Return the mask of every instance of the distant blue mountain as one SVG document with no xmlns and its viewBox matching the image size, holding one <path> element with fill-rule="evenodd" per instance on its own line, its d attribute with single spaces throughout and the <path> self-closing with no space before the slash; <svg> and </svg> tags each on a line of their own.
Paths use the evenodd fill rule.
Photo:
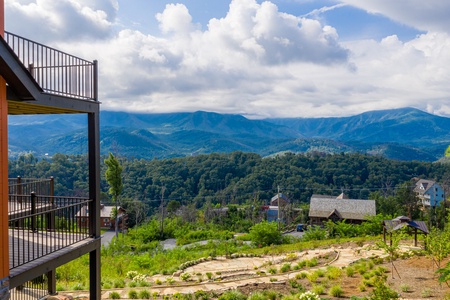
<svg viewBox="0 0 450 300">
<path fill-rule="evenodd" d="M 373 111 L 350 117 L 334 118 L 295 118 L 251 120 L 239 115 L 222 114 L 199 111 L 192 113 L 144 114 L 120 112 L 102 111 L 100 116 L 101 130 L 101 151 L 103 155 L 110 151 L 123 156 L 148 159 L 186 156 L 205 153 L 241 151 L 258 153 L 265 156 L 287 151 L 296 152 L 309 152 L 313 151 L 329 153 L 354 152 L 370 153 L 396 159 L 434 161 L 442 157 L 446 148 L 450 143 L 450 119 L 429 114 L 419 110 L 410 108 L 392 110 Z M 15 156 L 24 152 L 33 152 L 38 157 L 46 154 L 51 155 L 55 153 L 84 154 L 87 150 L 86 115 L 39 115 L 35 116 L 9 116 L 9 135 L 10 155 Z"/>
</svg>

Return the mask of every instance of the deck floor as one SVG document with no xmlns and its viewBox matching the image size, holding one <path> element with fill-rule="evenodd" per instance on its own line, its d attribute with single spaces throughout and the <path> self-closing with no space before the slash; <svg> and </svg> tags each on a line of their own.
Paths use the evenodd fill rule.
<svg viewBox="0 0 450 300">
<path fill-rule="evenodd" d="M 9 255 L 10 269 L 27 263 L 41 257 L 62 249 L 85 239 L 89 238 L 89 234 L 80 232 L 76 233 L 56 232 L 40 231 L 34 232 L 27 229 L 9 229 Z"/>
</svg>

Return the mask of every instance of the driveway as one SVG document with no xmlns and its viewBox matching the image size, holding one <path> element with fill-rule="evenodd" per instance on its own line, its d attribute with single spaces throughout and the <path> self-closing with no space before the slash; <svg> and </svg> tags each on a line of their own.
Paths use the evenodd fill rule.
<svg viewBox="0 0 450 300">
<path fill-rule="evenodd" d="M 103 233 L 101 240 L 101 245 L 104 246 L 108 246 L 112 240 L 115 236 L 115 232 L 113 231 L 107 231 Z"/>
</svg>

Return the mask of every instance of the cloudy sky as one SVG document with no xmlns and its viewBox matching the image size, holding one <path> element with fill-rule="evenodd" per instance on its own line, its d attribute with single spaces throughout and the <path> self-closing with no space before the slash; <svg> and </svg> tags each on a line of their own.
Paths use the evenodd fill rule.
<svg viewBox="0 0 450 300">
<path fill-rule="evenodd" d="M 450 0 L 274 0 L 270 1 L 250 0 L 177 0 L 5 0 L 6 30 L 90 60 L 98 59 L 100 68 L 100 98 L 103 110 L 150 112 L 208 111 L 239 114 L 253 118 L 346 116 L 372 110 L 406 107 L 414 107 L 439 115 L 450 116 Z"/>
</svg>

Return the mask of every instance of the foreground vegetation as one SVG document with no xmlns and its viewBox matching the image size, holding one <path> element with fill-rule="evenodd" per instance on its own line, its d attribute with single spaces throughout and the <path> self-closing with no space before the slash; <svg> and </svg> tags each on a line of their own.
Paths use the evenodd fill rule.
<svg viewBox="0 0 450 300">
<path fill-rule="evenodd" d="M 102 249 L 102 285 L 103 289 L 145 287 L 149 281 L 141 279 L 155 274 L 170 275 L 202 259 L 238 255 L 273 255 L 344 242 L 349 239 L 357 243 L 378 238 L 382 232 L 381 221 L 401 215 L 408 215 L 414 219 L 426 220 L 432 231 L 427 238 L 428 254 L 440 269 L 440 281 L 447 282 L 450 278 L 450 265 L 444 266 L 440 265 L 450 252 L 450 237 L 445 203 L 438 208 L 432 210 L 421 207 L 413 189 L 412 177 L 438 180 L 445 188 L 450 181 L 450 169 L 447 164 L 391 161 L 384 158 L 357 154 L 323 155 L 319 153 L 304 155 L 288 154 L 271 158 L 263 158 L 255 154 L 237 152 L 229 154 L 215 154 L 176 159 L 147 161 L 119 159 L 121 171 L 120 194 L 111 193 L 111 179 L 102 178 L 103 203 L 111 202 L 107 190 L 113 197 L 113 201 L 128 209 L 130 230 L 117 238 L 107 247 Z M 291 200 L 290 211 L 286 213 L 286 230 L 291 225 L 307 222 L 308 202 L 312 194 L 336 195 L 345 192 L 351 198 L 375 200 L 378 215 L 370 218 L 361 226 L 350 225 L 343 221 L 334 223 L 330 221 L 323 228 L 317 227 L 310 228 L 301 239 L 282 235 L 278 224 L 265 222 L 266 217 L 261 208 L 280 188 Z M 60 195 L 86 196 L 87 184 L 87 157 L 58 155 L 49 160 L 37 160 L 30 154 L 9 163 L 10 176 L 37 177 L 55 176 L 56 180 L 56 193 Z M 89 261 L 87 256 L 57 268 L 58 290 L 78 290 L 87 288 Z M 381 299 L 392 292 L 384 285 L 384 274 L 379 274 L 378 279 L 370 281 L 375 295 L 379 290 Z M 397 244 L 379 244 L 393 262 L 397 255 Z M 319 286 L 313 291 L 316 295 L 306 295 L 297 282 L 298 290 L 294 299 L 312 299 L 322 293 Z M 179 247 L 169 250 L 162 246 L 160 242 L 168 238 L 175 238 Z M 337 283 L 329 288 L 330 296 L 339 297 L 341 287 Z M 241 299 L 239 295 L 223 294 L 221 300 Z M 253 297 L 264 300 L 267 296 L 261 294 Z M 108 173 L 104 164 L 102 174 Z M 188 274 L 192 279 L 197 274 Z M 197 241 L 207 241 L 197 245 Z M 172 280 L 164 284 L 173 284 Z"/>
<path fill-rule="evenodd" d="M 179 284 L 171 275 L 178 271 L 180 280 L 197 282 L 218 276 L 215 274 L 192 274 L 183 272 L 186 268 L 200 262 L 220 256 L 228 257 L 286 255 L 286 263 L 279 266 L 265 269 L 263 274 L 281 273 L 313 267 L 318 263 L 294 261 L 297 257 L 293 254 L 303 250 L 323 248 L 350 242 L 360 246 L 369 243 L 384 251 L 387 256 L 386 261 L 392 261 L 393 267 L 395 260 L 403 255 L 399 250 L 399 242 L 402 238 L 411 240 L 406 231 L 393 234 L 393 244 L 383 243 L 380 237 L 381 229 L 379 220 L 383 216 L 378 216 L 359 226 L 349 226 L 344 222 L 328 222 L 324 228 L 314 228 L 306 233 L 301 239 L 289 238 L 280 234 L 275 223 L 262 222 L 251 227 L 249 234 L 233 238 L 232 233 L 209 229 L 204 231 L 191 229 L 201 224 L 182 224 L 179 217 L 165 220 L 165 230 L 183 233 L 192 238 L 188 242 L 195 242 L 184 247 L 179 247 L 165 251 L 157 239 L 159 235 L 159 225 L 156 219 L 132 230 L 126 235 L 122 235 L 109 246 L 102 249 L 102 289 L 120 288 L 143 290 L 152 285 L 173 285 Z M 378 269 L 373 266 L 382 263 L 382 259 L 362 263 L 367 265 L 363 272 L 357 264 L 342 270 L 329 269 L 334 275 L 326 273 L 311 273 L 297 276 L 305 276 L 289 283 L 297 288 L 299 296 L 308 290 L 312 291 L 323 297 L 326 293 L 338 294 L 340 280 L 337 278 L 351 277 L 358 273 L 361 278 L 360 290 L 376 293 L 392 293 L 384 283 L 386 279 L 386 270 L 394 274 L 394 269 Z M 87 256 L 57 269 L 58 290 L 67 290 L 88 289 L 87 284 L 89 261 Z M 439 264 L 450 254 L 450 231 L 448 227 L 443 230 L 433 229 L 426 239 L 427 252 L 420 251 L 416 254 L 429 256 L 442 271 L 441 282 L 447 282 L 448 268 Z M 195 241 L 204 237 L 203 232 L 215 235 L 204 244 L 196 244 Z M 165 279 L 149 281 L 148 277 L 156 274 L 165 275 Z M 333 277 L 337 280 L 328 280 L 326 285 L 320 286 L 320 278 Z M 272 237 L 262 245 L 261 235 L 266 235 Z M 303 278 L 308 278 L 310 284 L 300 284 Z M 421 244 L 426 243 L 422 236 Z M 387 299 L 382 297 L 370 299 Z M 195 231 L 202 234 L 194 235 Z M 214 294 L 207 297 L 215 298 Z"/>
</svg>

